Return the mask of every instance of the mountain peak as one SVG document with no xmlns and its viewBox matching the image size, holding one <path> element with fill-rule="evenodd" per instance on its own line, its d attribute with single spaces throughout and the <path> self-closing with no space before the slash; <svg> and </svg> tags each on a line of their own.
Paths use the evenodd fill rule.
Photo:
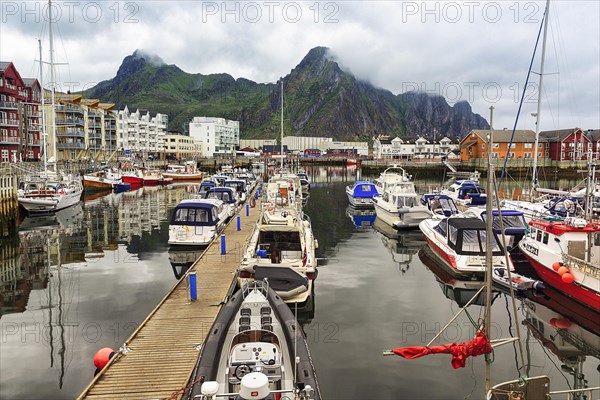
<svg viewBox="0 0 600 400">
<path fill-rule="evenodd" d="M 147 52 L 145 50 L 141 49 L 136 49 L 132 55 L 133 58 L 137 59 L 141 59 L 154 66 L 158 67 L 162 66 L 166 64 L 158 55 Z"/>
</svg>

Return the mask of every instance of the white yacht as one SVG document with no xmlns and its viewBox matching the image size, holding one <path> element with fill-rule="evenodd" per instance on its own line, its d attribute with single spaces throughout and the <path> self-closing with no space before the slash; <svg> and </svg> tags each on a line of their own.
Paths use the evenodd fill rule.
<svg viewBox="0 0 600 400">
<path fill-rule="evenodd" d="M 168 244 L 173 245 L 204 246 L 208 245 L 224 228 L 228 215 L 222 201 L 217 199 L 188 199 L 182 201 L 178 204 L 173 212 L 169 227 L 169 237 Z"/>
</svg>

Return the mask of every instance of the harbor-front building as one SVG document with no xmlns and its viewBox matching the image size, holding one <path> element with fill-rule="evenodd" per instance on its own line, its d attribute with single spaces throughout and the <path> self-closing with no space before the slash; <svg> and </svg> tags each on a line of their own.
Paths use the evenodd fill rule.
<svg viewBox="0 0 600 400">
<path fill-rule="evenodd" d="M 41 87 L 37 79 L 22 78 L 12 62 L 0 62 L 0 162 L 13 162 L 39 159 L 41 148 Z"/>
<path fill-rule="evenodd" d="M 168 119 L 168 115 L 159 113 L 152 113 L 147 110 L 137 109 L 131 113 L 127 105 L 119 106 L 118 113 L 118 132 L 119 150 L 120 156 L 146 159 L 151 156 L 155 157 L 159 157 L 162 149 L 163 138 L 167 131 Z"/>
<path fill-rule="evenodd" d="M 202 155 L 206 157 L 212 157 L 216 155 L 234 155 L 240 144 L 240 140 L 239 121 L 227 120 L 223 118 L 209 117 L 194 117 L 189 124 L 189 131 L 191 137 L 202 142 Z"/>
<path fill-rule="evenodd" d="M 168 132 L 163 138 L 162 152 L 159 155 L 159 159 L 176 160 L 189 160 L 196 159 L 201 154 L 202 146 L 202 142 L 190 136 L 184 135 L 182 133 L 174 132 Z"/>
<path fill-rule="evenodd" d="M 535 132 L 531 130 L 516 130 L 511 144 L 512 130 L 492 130 L 493 140 L 492 149 L 488 149 L 487 137 L 491 130 L 472 130 L 460 141 L 461 160 L 464 161 L 476 159 L 483 159 L 487 158 L 488 153 L 492 152 L 492 158 L 505 158 L 509 152 L 509 158 L 514 159 L 532 159 L 535 155 Z M 538 159 L 547 158 L 549 151 L 549 144 L 547 140 L 540 136 L 537 151 L 537 155 Z"/>
<path fill-rule="evenodd" d="M 447 137 L 442 138 L 439 142 L 430 142 L 423 137 L 420 137 L 412 143 L 404 140 L 398 137 L 392 139 L 388 136 L 380 136 L 374 139 L 373 146 L 373 154 L 376 159 L 399 159 L 403 160 L 428 159 L 438 157 L 450 157 L 457 146 Z"/>
<path fill-rule="evenodd" d="M 586 161 L 590 153 L 593 159 L 600 159 L 598 152 L 599 150 L 597 145 L 598 141 L 598 131 L 591 130 L 585 131 L 579 128 L 572 128 L 570 129 L 555 130 L 549 131 L 544 131 L 540 133 L 540 137 L 543 137 L 549 144 L 549 157 L 551 160 L 564 161 Z"/>
</svg>

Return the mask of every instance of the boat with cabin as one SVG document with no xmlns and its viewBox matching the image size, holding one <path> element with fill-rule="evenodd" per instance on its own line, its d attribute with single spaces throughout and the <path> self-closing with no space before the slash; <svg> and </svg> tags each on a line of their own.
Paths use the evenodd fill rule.
<svg viewBox="0 0 600 400">
<path fill-rule="evenodd" d="M 346 192 L 350 205 L 356 208 L 363 207 L 373 207 L 373 198 L 379 195 L 375 184 L 367 180 L 356 180 L 353 185 L 346 186 Z"/>
<path fill-rule="evenodd" d="M 295 193 L 285 190 L 285 199 L 279 191 L 279 197 L 267 197 L 267 201 L 263 203 L 260 217 L 250 238 L 239 268 L 240 287 L 246 279 L 268 279 L 272 288 L 287 302 L 294 303 L 305 303 L 312 294 L 312 283 L 317 274 L 315 250 L 319 244 L 313 235 L 311 224 L 308 216 L 301 211 L 300 203 L 295 201 Z M 269 185 L 275 184 L 271 181 Z"/>
<path fill-rule="evenodd" d="M 84 189 L 82 184 L 81 177 L 69 175 L 60 176 L 54 175 L 49 172 L 44 177 L 36 179 L 31 178 L 23 183 L 17 192 L 18 198 L 18 203 L 29 213 L 52 213 L 75 205 L 79 203 Z"/>
<path fill-rule="evenodd" d="M 440 219 L 432 218 L 424 220 L 418 226 L 423 233 L 428 244 L 442 264 L 452 275 L 460 277 L 482 277 L 485 272 L 486 232 L 486 225 L 479 217 L 469 217 L 461 214 Z M 510 256 L 505 258 L 498 236 L 494 231 L 493 237 L 490 241 L 492 246 L 492 264 L 494 268 L 501 267 L 514 269 Z M 505 264 L 507 259 L 509 265 Z"/>
<path fill-rule="evenodd" d="M 104 170 L 89 174 L 83 175 L 83 184 L 85 189 L 92 189 L 107 190 L 118 189 L 120 185 L 123 185 L 122 176 L 120 172 L 109 168 Z"/>
<path fill-rule="evenodd" d="M 440 193 L 448 196 L 458 203 L 465 206 L 477 206 L 486 204 L 487 196 L 483 187 L 479 185 L 478 172 L 476 175 L 472 175 L 467 179 L 458 179 L 447 188 L 440 191 Z"/>
<path fill-rule="evenodd" d="M 169 226 L 169 235 L 168 244 L 172 245 L 205 246 L 211 243 L 218 234 L 224 229 L 226 221 L 228 218 L 228 211 L 224 206 L 222 201 L 217 199 L 187 199 L 181 201 L 175 208 Z"/>
<path fill-rule="evenodd" d="M 581 218 L 568 217 L 561 221 L 553 219 L 536 219 L 529 222 L 529 233 L 519 243 L 519 247 L 538 275 L 545 282 L 585 305 L 600 312 L 600 223 L 593 223 Z"/>
<path fill-rule="evenodd" d="M 211 199 L 217 199 L 222 201 L 224 206 L 227 210 L 228 219 L 234 216 L 240 208 L 241 202 L 235 191 L 231 188 L 227 187 L 216 187 L 209 190 L 200 192 L 198 195 L 198 198 Z"/>
<path fill-rule="evenodd" d="M 203 173 L 197 169 L 197 164 L 193 161 L 189 161 L 182 165 L 168 165 L 166 169 L 161 175 L 165 178 L 171 178 L 174 180 L 190 181 L 201 180 L 203 176 Z"/>
<path fill-rule="evenodd" d="M 230 296 L 220 310 L 202 346 L 201 352 L 190 379 L 193 383 L 182 397 L 189 400 L 196 399 L 265 399 L 318 400 L 322 399 L 315 370 L 306 339 L 295 315 L 270 286 L 270 281 L 254 281 L 246 284 L 234 294 Z"/>
<path fill-rule="evenodd" d="M 383 191 L 378 190 L 379 195 L 373 198 L 373 204 L 378 218 L 390 225 L 396 229 L 401 229 L 414 228 L 418 227 L 420 222 L 432 216 L 431 211 L 421 203 L 414 184 L 411 180 L 409 175 L 401 167 L 394 167 L 401 170 L 401 174 L 392 180 L 385 181 Z"/>
</svg>

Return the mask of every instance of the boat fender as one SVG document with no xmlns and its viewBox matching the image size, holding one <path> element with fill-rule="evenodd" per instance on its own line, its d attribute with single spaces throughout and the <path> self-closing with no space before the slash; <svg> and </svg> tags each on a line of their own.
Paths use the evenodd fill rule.
<svg viewBox="0 0 600 400">
<path fill-rule="evenodd" d="M 533 284 L 532 286 L 534 290 L 538 291 L 542 291 L 546 289 L 546 288 L 543 282 L 536 280 Z"/>
<path fill-rule="evenodd" d="M 563 266 L 562 266 L 557 270 L 558 274 L 562 277 L 564 274 L 569 273 L 569 269 L 567 267 Z"/>
<path fill-rule="evenodd" d="M 559 261 L 552 263 L 552 267 L 554 271 L 558 272 L 559 268 L 564 265 L 562 262 L 557 262 Z"/>
<path fill-rule="evenodd" d="M 115 351 L 111 348 L 106 347 L 99 350 L 96 353 L 93 360 L 94 364 L 98 370 L 102 370 L 106 365 L 109 361 L 111 357 L 115 354 Z"/>
<path fill-rule="evenodd" d="M 563 274 L 562 274 L 561 278 L 563 282 L 569 284 L 573 283 L 575 279 L 573 274 L 567 272 Z"/>
</svg>

